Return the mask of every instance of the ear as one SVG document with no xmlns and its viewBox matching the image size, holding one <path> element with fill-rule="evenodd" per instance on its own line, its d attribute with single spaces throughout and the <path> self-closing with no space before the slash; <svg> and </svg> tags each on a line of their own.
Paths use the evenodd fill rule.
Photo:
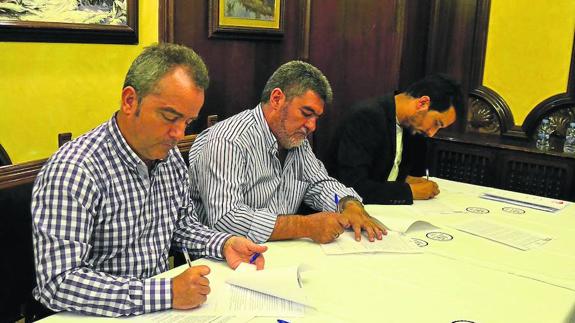
<svg viewBox="0 0 575 323">
<path fill-rule="evenodd" d="M 271 91 L 269 101 L 270 105 L 274 110 L 278 110 L 284 105 L 286 97 L 282 90 L 279 88 L 275 88 Z"/>
<path fill-rule="evenodd" d="M 416 99 L 416 111 L 419 112 L 421 111 L 424 112 L 428 111 L 430 106 L 430 97 L 428 96 L 422 96 Z"/>
<path fill-rule="evenodd" d="M 138 108 L 138 97 L 136 91 L 133 87 L 129 86 L 126 86 L 122 91 L 122 99 L 121 108 L 122 112 L 126 115 L 130 115 L 135 114 Z"/>
</svg>

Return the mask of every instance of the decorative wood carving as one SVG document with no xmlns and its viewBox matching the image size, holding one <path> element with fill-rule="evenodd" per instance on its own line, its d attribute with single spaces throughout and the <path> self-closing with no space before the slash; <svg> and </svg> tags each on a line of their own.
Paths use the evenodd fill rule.
<svg viewBox="0 0 575 323">
<path fill-rule="evenodd" d="M 469 95 L 469 104 L 467 118 L 467 132 L 473 132 L 495 134 L 502 134 L 508 132 L 514 125 L 514 121 L 512 113 L 509 107 L 503 98 L 499 94 L 487 87 L 483 86 L 479 86 L 471 91 Z"/>
</svg>

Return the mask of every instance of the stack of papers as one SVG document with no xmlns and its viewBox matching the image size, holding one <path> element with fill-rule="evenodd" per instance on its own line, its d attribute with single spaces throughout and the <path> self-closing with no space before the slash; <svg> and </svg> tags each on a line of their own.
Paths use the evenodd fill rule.
<svg viewBox="0 0 575 323">
<path fill-rule="evenodd" d="M 556 200 L 548 198 L 513 192 L 505 191 L 507 192 L 487 193 L 481 194 L 480 197 L 486 199 L 497 201 L 520 206 L 531 208 L 548 212 L 556 212 L 566 207 L 570 203 L 560 200 Z"/>
</svg>

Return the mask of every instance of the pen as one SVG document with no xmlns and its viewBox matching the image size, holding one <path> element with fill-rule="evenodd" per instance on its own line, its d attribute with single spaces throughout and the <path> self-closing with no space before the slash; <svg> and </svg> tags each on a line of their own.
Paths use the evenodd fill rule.
<svg viewBox="0 0 575 323">
<path fill-rule="evenodd" d="M 334 194 L 334 198 L 335 206 L 336 210 L 338 210 L 339 202 L 339 198 L 337 194 L 338 193 Z"/>
<path fill-rule="evenodd" d="M 256 253 L 253 254 L 249 261 L 249 264 L 253 264 L 254 262 L 261 254 L 256 252 Z"/>
<path fill-rule="evenodd" d="M 426 180 L 429 180 L 429 170 L 427 167 L 425 171 L 426 175 Z"/>
<path fill-rule="evenodd" d="M 189 267 L 192 267 L 191 260 L 189 256 L 188 251 L 186 247 L 182 247 L 182 251 L 186 261 Z"/>
</svg>

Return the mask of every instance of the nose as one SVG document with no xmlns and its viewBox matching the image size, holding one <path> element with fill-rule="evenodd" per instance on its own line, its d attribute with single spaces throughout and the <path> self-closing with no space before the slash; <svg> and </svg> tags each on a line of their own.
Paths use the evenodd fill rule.
<svg viewBox="0 0 575 323">
<path fill-rule="evenodd" d="M 181 123 L 177 123 L 172 126 L 169 133 L 170 137 L 171 137 L 176 140 L 179 141 L 185 136 L 186 123 L 184 122 L 179 122 Z"/>
<path fill-rule="evenodd" d="M 427 135 L 428 137 L 432 137 L 436 134 L 439 129 L 438 127 L 433 127 L 429 129 L 428 128 Z"/>
<path fill-rule="evenodd" d="M 306 121 L 305 126 L 308 130 L 308 134 L 314 132 L 316 128 L 316 124 L 317 118 L 311 118 Z"/>
</svg>

